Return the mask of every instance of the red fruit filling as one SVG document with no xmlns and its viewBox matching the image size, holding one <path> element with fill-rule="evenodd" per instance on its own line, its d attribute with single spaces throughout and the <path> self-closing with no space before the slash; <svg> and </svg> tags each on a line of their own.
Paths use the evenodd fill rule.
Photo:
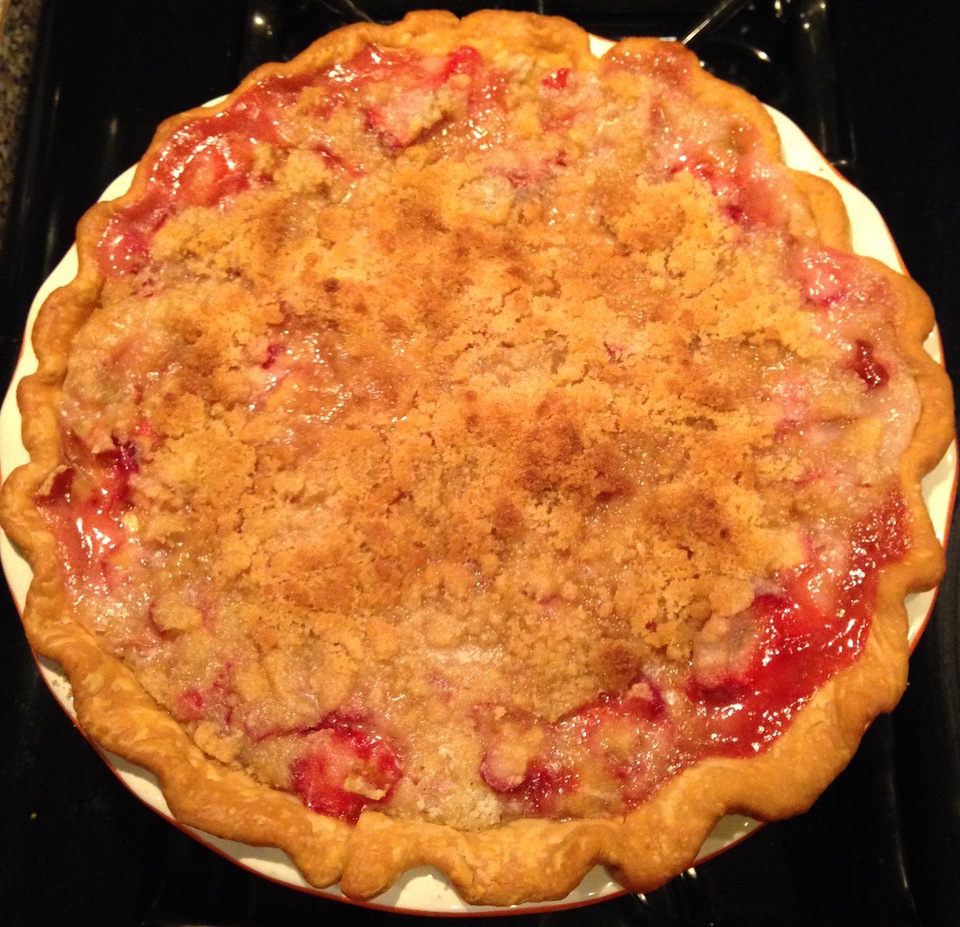
<svg viewBox="0 0 960 927">
<path fill-rule="evenodd" d="M 546 76 L 541 81 L 541 86 L 549 90 L 566 90 L 571 72 L 569 68 L 560 68 Z"/>
<path fill-rule="evenodd" d="M 472 46 L 463 46 L 448 54 L 440 71 L 440 83 L 445 83 L 453 77 L 462 74 L 473 76 L 479 71 L 483 64 L 480 52 Z"/>
<path fill-rule="evenodd" d="M 239 698 L 232 681 L 232 667 L 228 662 L 220 671 L 211 683 L 203 687 L 190 687 L 180 694 L 176 707 L 180 721 L 193 722 L 202 720 L 211 721 L 223 728 L 229 727 Z"/>
<path fill-rule="evenodd" d="M 355 98 L 355 90 L 371 83 L 388 83 L 393 91 L 390 103 L 366 111 L 366 127 L 379 135 L 387 148 L 398 149 L 412 145 L 424 127 L 421 118 L 432 94 L 458 76 L 465 75 L 470 81 L 467 93 L 471 117 L 475 118 L 505 102 L 506 79 L 500 73 L 485 67 L 478 49 L 468 46 L 458 48 L 440 61 L 400 50 L 385 50 L 371 44 L 359 52 L 350 61 L 327 72 L 265 78 L 241 95 L 229 108 L 185 124 L 173 134 L 150 167 L 145 192 L 134 202 L 112 215 L 98 245 L 98 259 L 103 273 L 113 277 L 141 270 L 148 264 L 153 236 L 172 215 L 188 206 L 215 207 L 227 202 L 255 182 L 255 147 L 263 142 L 289 151 L 295 143 L 288 121 L 303 90 L 309 86 L 318 87 L 322 101 L 313 114 L 318 124 Z M 339 153 L 330 151 L 327 142 L 317 141 L 315 147 L 329 162 L 358 177 L 363 171 Z"/>
<path fill-rule="evenodd" d="M 877 566 L 903 557 L 907 544 L 906 505 L 898 493 L 890 493 L 884 503 L 856 524 L 845 546 L 845 569 L 811 549 L 807 563 L 777 578 L 779 591 L 759 594 L 743 614 L 708 620 L 694 649 L 692 672 L 684 690 L 666 700 L 659 686 L 646 680 L 634 684 L 622 695 L 606 694 L 552 722 L 509 719 L 498 725 L 483 725 L 486 749 L 479 773 L 510 813 L 564 816 L 592 791 L 615 791 L 625 811 L 642 801 L 664 776 L 714 755 L 746 756 L 764 749 L 790 722 L 794 714 L 827 679 L 856 660 L 866 641 L 876 596 Z"/>
<path fill-rule="evenodd" d="M 566 156 L 562 150 L 551 157 L 544 157 L 535 162 L 521 164 L 516 167 L 506 169 L 501 172 L 513 186 L 518 188 L 532 186 L 547 180 L 557 168 L 565 167 L 567 163 Z"/>
<path fill-rule="evenodd" d="M 642 680 L 618 696 L 606 692 L 593 701 L 566 714 L 551 724 L 532 718 L 507 718 L 498 726 L 487 721 L 481 725 L 487 746 L 480 768 L 481 779 L 497 794 L 510 814 L 564 817 L 578 803 L 590 802 L 597 790 L 619 794 L 625 806 L 636 804 L 650 789 L 643 751 L 654 731 L 667 720 L 666 705 L 659 687 Z"/>
<path fill-rule="evenodd" d="M 745 127 L 738 127 L 731 137 L 710 138 L 693 136 L 677 140 L 669 134 L 663 169 L 669 177 L 685 171 L 707 184 L 715 197 L 720 201 L 723 214 L 731 221 L 739 224 L 778 225 L 785 219 L 776 193 L 776 179 L 767 162 L 759 135 L 756 131 Z"/>
<path fill-rule="evenodd" d="M 294 762 L 291 768 L 291 788 L 313 811 L 354 823 L 366 807 L 385 805 L 402 774 L 398 755 L 380 735 L 353 725 L 336 716 L 331 716 L 318 727 L 312 751 Z"/>
<path fill-rule="evenodd" d="M 818 308 L 827 308 L 850 297 L 856 291 L 856 284 L 861 272 L 861 265 L 856 257 L 825 246 L 806 246 L 793 249 L 790 254 L 789 271 L 800 285 L 802 294 L 811 305 Z"/>
<path fill-rule="evenodd" d="M 847 566 L 841 573 L 827 563 L 810 562 L 779 578 L 782 592 L 757 596 L 749 610 L 761 631 L 744 658 L 726 679 L 713 679 L 708 686 L 694 676 L 689 697 L 706 705 L 710 740 L 718 752 L 728 755 L 746 755 L 761 749 L 788 725 L 793 715 L 827 679 L 856 660 L 867 639 L 876 598 L 877 566 L 900 559 L 905 553 L 909 532 L 906 504 L 898 492 L 891 492 L 883 503 L 856 524 L 846 545 Z"/>
<path fill-rule="evenodd" d="M 519 784 L 511 787 L 493 777 L 485 765 L 481 765 L 481 776 L 488 785 L 498 793 L 506 808 L 514 814 L 548 817 L 562 814 L 562 798 L 576 791 L 579 786 L 579 777 L 573 770 L 547 765 L 538 761 L 531 764 Z"/>
<path fill-rule="evenodd" d="M 858 339 L 854 346 L 854 354 L 849 367 L 865 382 L 868 392 L 885 386 L 889 380 L 889 373 L 886 367 L 876 359 L 873 344 L 867 341 Z"/>
<path fill-rule="evenodd" d="M 275 365 L 278 356 L 279 356 L 283 353 L 284 349 L 283 345 L 278 343 L 270 343 L 267 347 L 267 356 L 261 365 L 261 369 L 269 369 Z"/>
<path fill-rule="evenodd" d="M 118 443 L 116 450 L 94 455 L 87 454 L 84 464 L 62 470 L 55 477 L 48 492 L 36 500 L 40 512 L 57 540 L 68 584 L 75 589 L 92 588 L 102 592 L 108 592 L 117 577 L 113 559 L 129 544 L 129 534 L 120 519 L 129 508 L 130 478 L 139 470 L 134 445 Z"/>
</svg>

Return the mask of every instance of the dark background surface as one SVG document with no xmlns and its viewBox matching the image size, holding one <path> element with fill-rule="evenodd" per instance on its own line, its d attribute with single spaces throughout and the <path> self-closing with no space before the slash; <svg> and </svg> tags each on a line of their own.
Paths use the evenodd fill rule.
<svg viewBox="0 0 960 927">
<path fill-rule="evenodd" d="M 910 688 L 896 712 L 873 725 L 853 763 L 805 816 L 764 827 L 741 845 L 646 897 L 627 896 L 579 910 L 515 917 L 516 925 L 798 925 L 930 927 L 960 924 L 960 657 L 958 649 L 957 531 L 934 617 L 912 660 Z M 46 0 L 41 23 L 31 94 L 0 268 L 0 376 L 10 379 L 32 294 L 72 242 L 76 221 L 112 178 L 139 158 L 162 118 L 228 91 L 260 61 L 290 57 L 323 32 L 366 15 L 383 21 L 398 18 L 409 4 L 262 0 L 232 3 L 209 0 Z M 937 308 L 950 374 L 960 377 L 960 102 L 956 47 L 959 5 L 945 1 L 757 0 L 697 47 L 710 67 L 789 113 L 882 211 L 910 271 L 927 290 Z M 126 791 L 49 695 L 37 672 L 9 595 L 0 602 L 0 923 L 16 925 L 272 925 L 412 923 L 416 918 L 370 911 L 310 896 L 249 875 L 170 826 Z M 568 1 L 538 4 L 612 39 L 627 34 L 685 35 L 709 3 L 681 0 L 624 3 Z M 484 4 L 460 3 L 449 7 L 462 14 Z M 536 10 L 535 3 L 498 5 Z"/>
</svg>

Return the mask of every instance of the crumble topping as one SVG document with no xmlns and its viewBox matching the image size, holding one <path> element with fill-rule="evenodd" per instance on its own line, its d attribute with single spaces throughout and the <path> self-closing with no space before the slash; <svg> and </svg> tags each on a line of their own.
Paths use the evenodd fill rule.
<svg viewBox="0 0 960 927">
<path fill-rule="evenodd" d="M 897 307 L 880 274 L 817 243 L 804 201 L 743 119 L 696 104 L 675 61 L 618 55 L 581 69 L 466 46 L 441 55 L 373 47 L 324 72 L 262 82 L 220 113 L 181 128 L 153 167 L 154 184 L 139 202 L 117 212 L 98 253 L 106 275 L 100 304 L 75 340 L 61 406 L 66 465 L 38 500 L 60 541 L 76 614 L 213 757 L 299 795 L 315 811 L 354 821 L 365 807 L 474 829 L 523 816 L 620 815 L 644 800 L 667 778 L 707 755 L 760 751 L 822 680 L 856 657 L 869 624 L 876 566 L 901 556 L 910 529 L 894 476 L 919 414 L 919 395 L 897 346 Z"/>
</svg>

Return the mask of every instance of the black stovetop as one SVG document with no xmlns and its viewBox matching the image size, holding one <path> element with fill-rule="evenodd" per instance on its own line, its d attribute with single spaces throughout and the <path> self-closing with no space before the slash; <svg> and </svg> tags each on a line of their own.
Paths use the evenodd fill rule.
<svg viewBox="0 0 960 927">
<path fill-rule="evenodd" d="M 913 657 L 909 689 L 897 711 L 873 725 L 853 763 L 805 816 L 764 827 L 735 849 L 689 871 L 659 891 L 564 912 L 516 916 L 515 924 L 588 925 L 932 927 L 960 924 L 960 657 L 957 582 L 960 532 L 954 531 L 948 572 L 931 622 Z M 414 4 L 341 0 L 85 0 L 46 0 L 4 251 L 0 258 L 0 372 L 5 383 L 16 360 L 24 320 L 34 291 L 73 240 L 75 222 L 113 177 L 138 159 L 162 118 L 230 90 L 247 71 L 264 60 L 289 58 L 321 33 L 361 17 L 392 21 Z M 732 18 L 694 41 L 707 66 L 793 116 L 836 165 L 866 192 L 884 214 L 908 268 L 930 294 L 937 309 L 951 376 L 960 378 L 960 176 L 955 166 L 960 149 L 960 82 L 956 57 L 957 6 L 937 0 L 759 0 L 731 4 Z M 40 679 L 9 596 L 1 597 L 0 617 L 0 922 L 16 925 L 210 925 L 405 924 L 416 919 L 358 908 L 272 884 L 221 858 L 168 824 L 127 792 L 58 707 Z M 491 5 L 566 15 L 597 34 L 614 38 L 629 34 L 688 35 L 710 4 L 701 0 L 544 0 L 526 3 L 446 4 L 458 14 Z"/>
</svg>

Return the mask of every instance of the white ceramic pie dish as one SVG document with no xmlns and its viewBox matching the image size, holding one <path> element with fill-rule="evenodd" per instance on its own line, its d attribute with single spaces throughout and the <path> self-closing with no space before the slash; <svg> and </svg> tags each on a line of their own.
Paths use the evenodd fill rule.
<svg viewBox="0 0 960 927">
<path fill-rule="evenodd" d="M 425 868 L 408 872 L 393 888 L 369 902 L 369 906 L 413 913 L 490 914 L 506 911 L 556 909 L 590 903 L 622 893 L 623 889 L 599 866 L 569 896 L 556 902 L 523 905 L 508 909 L 464 904 L 443 875 Z M 771 110 L 782 140 L 787 165 L 822 176 L 836 186 L 843 198 L 852 224 L 854 251 L 879 259 L 897 270 L 904 271 L 897 249 L 878 211 L 867 198 L 836 173 L 796 125 L 778 111 Z M 101 749 L 108 766 L 137 797 L 191 835 L 244 868 L 271 879 L 320 896 L 345 900 L 337 887 L 322 890 L 313 887 L 306 882 L 287 856 L 279 850 L 259 848 L 221 839 L 174 822 L 153 774 Z M 0 470 L 4 477 L 27 459 L 20 437 L 20 418 L 15 399 L 16 383 L 37 367 L 29 337 L 33 321 L 42 302 L 54 289 L 70 281 L 76 273 L 76 250 L 72 248 L 39 290 L 30 311 L 24 347 L 12 383 L 0 411 Z M 957 450 L 954 444 L 934 471 L 923 482 L 924 496 L 939 538 L 945 542 L 956 490 L 957 472 Z M 757 822 L 741 816 L 728 816 L 719 823 L 702 847 L 699 862 L 738 843 L 758 826 Z M 4 536 L 0 537 L 0 558 L 18 608 L 22 609 L 32 576 L 31 568 Z M 60 704 L 73 718 L 72 693 L 69 682 L 57 665 L 41 657 L 38 661 L 43 677 Z M 929 618 L 935 593 L 927 592 L 908 597 L 910 647 L 915 645 Z M 103 200 L 117 197 L 128 188 L 134 169 L 122 174 L 104 193 Z M 943 358 L 938 331 L 933 331 L 925 347 L 942 364 Z"/>
</svg>

